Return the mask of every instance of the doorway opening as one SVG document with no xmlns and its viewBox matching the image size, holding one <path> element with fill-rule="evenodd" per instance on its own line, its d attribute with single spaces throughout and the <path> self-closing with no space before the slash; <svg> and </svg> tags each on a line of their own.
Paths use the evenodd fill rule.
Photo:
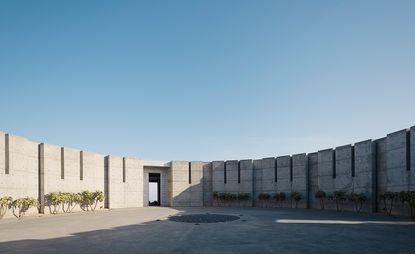
<svg viewBox="0 0 415 254">
<path fill-rule="evenodd" d="M 149 173 L 149 196 L 148 198 L 149 202 L 149 206 L 160 206 L 161 202 L 160 195 L 160 182 L 161 184 L 160 177 L 160 173 Z"/>
</svg>

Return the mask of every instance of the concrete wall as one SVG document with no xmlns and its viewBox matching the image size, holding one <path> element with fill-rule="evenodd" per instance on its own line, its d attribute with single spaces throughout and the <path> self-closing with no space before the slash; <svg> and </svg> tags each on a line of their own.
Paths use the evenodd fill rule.
<svg viewBox="0 0 415 254">
<path fill-rule="evenodd" d="M 257 196 L 264 192 L 273 195 L 278 192 L 285 192 L 289 201 L 292 191 L 300 192 L 302 196 L 300 207 L 320 208 L 319 203 L 314 196 L 319 189 L 330 195 L 335 191 L 344 191 L 350 193 L 364 193 L 368 199 L 363 208 L 367 212 L 383 212 L 384 205 L 379 198 L 379 194 L 388 191 L 398 192 L 415 190 L 415 127 L 388 134 L 385 138 L 374 140 L 367 140 L 353 144 L 319 151 L 314 153 L 266 158 L 257 160 L 236 160 L 207 162 L 193 161 L 173 161 L 169 164 L 154 164 L 139 159 L 114 156 L 104 156 L 90 152 L 47 144 L 39 144 L 23 138 L 0 132 L 0 196 L 10 195 L 16 198 L 28 196 L 38 198 L 44 205 L 44 195 L 54 191 L 74 192 L 102 190 L 106 193 L 105 206 L 109 208 L 139 207 L 148 205 L 148 173 L 161 173 L 161 206 L 200 206 L 223 205 L 213 200 L 213 192 L 238 194 L 249 193 L 252 199 L 243 206 L 261 206 Z M 409 214 L 409 208 L 397 202 L 393 214 L 405 216 Z M 326 209 L 336 209 L 333 201 L 326 201 Z M 345 205 L 344 210 L 353 210 L 350 203 Z M 285 206 L 292 206 L 287 200 Z M 40 211 L 48 211 L 41 207 Z M 240 202 L 231 205 L 241 205 Z"/>
<path fill-rule="evenodd" d="M 302 198 L 300 202 L 298 203 L 298 207 L 305 208 L 307 207 L 308 187 L 307 174 L 308 176 L 308 168 L 307 155 L 305 154 L 298 154 L 292 156 L 292 173 L 293 177 L 292 181 L 292 185 L 291 187 L 293 192 L 298 192 L 301 194 Z"/>
<path fill-rule="evenodd" d="M 160 192 L 161 190 L 160 197 L 161 200 L 160 205 L 163 206 L 170 206 L 171 204 L 171 196 L 169 196 L 169 194 L 171 190 L 171 181 L 168 179 L 172 176 L 168 173 L 172 171 L 167 167 L 153 166 L 144 166 L 143 185 L 143 196 L 142 198 L 143 202 L 143 206 L 148 206 L 149 204 L 149 173 L 159 173 L 160 175 L 160 179 L 161 185 Z"/>
<path fill-rule="evenodd" d="M 39 144 L 39 159 L 42 165 L 40 169 L 43 186 L 39 189 L 43 194 L 47 194 L 51 192 L 80 192 L 85 190 L 92 191 L 104 191 L 104 156 L 95 153 L 60 147 L 48 144 Z M 41 211 L 50 212 L 50 209 L 44 209 L 44 199 L 41 202 Z M 77 206 L 74 210 L 81 210 Z M 104 206 L 103 202 L 98 207 Z"/>
<path fill-rule="evenodd" d="M 12 196 L 14 199 L 27 197 L 38 198 L 39 194 L 38 175 L 38 144 L 21 137 L 7 134 L 0 131 L 0 196 Z M 4 217 L 13 217 L 12 212 L 8 211 Z M 28 214 L 37 212 L 37 209 L 33 208 L 28 211 Z M 8 150 L 7 147 L 7 142 L 8 144 Z"/>
</svg>

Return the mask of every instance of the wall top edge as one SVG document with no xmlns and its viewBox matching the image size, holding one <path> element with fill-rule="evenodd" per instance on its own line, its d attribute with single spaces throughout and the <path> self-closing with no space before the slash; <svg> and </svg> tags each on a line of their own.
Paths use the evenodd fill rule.
<svg viewBox="0 0 415 254">
<path fill-rule="evenodd" d="M 355 145 L 361 144 L 365 143 L 372 142 L 372 139 L 369 139 L 361 141 L 355 143 Z"/>
<path fill-rule="evenodd" d="M 333 148 L 326 148 L 328 149 L 319 150 L 318 153 L 323 152 L 333 151 Z"/>
<path fill-rule="evenodd" d="M 285 155 L 283 156 L 279 156 L 275 158 L 279 159 L 282 158 L 280 159 L 284 158 L 288 158 L 292 156 L 290 155 Z"/>
<path fill-rule="evenodd" d="M 389 136 L 396 135 L 400 134 L 405 133 L 409 130 L 407 129 L 404 129 L 397 131 L 387 134 L 387 138 Z"/>
<path fill-rule="evenodd" d="M 353 144 L 345 144 L 347 145 L 343 145 L 335 147 L 336 151 L 338 149 L 349 148 L 350 147 L 351 149 L 352 145 Z"/>
</svg>

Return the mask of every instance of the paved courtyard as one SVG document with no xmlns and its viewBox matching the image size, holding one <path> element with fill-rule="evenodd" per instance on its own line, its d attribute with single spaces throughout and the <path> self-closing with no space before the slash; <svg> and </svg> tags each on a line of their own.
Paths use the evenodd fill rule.
<svg viewBox="0 0 415 254">
<path fill-rule="evenodd" d="M 28 217 L 20 221 L 13 219 L 4 219 L 0 221 L 0 253 L 69 253 L 73 254 L 90 253 L 208 253 L 377 253 L 415 253 L 415 221 L 404 221 L 380 215 L 373 215 L 342 212 L 295 209 L 270 209 L 248 208 L 241 209 L 227 208 L 172 208 L 150 207 L 149 208 L 123 209 L 90 213 L 36 217 Z M 170 216 L 189 214 L 208 214 L 234 215 L 241 218 L 228 222 L 204 223 L 199 220 L 195 223 L 187 223 L 168 220 Z"/>
</svg>

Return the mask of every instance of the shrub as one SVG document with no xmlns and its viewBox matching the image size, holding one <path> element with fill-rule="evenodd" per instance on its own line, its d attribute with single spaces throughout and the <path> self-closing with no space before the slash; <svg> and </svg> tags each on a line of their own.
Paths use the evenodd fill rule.
<svg viewBox="0 0 415 254">
<path fill-rule="evenodd" d="M 298 208 L 298 203 L 302 198 L 301 194 L 298 192 L 292 192 L 291 195 L 292 202 L 293 200 L 295 203 L 295 208 Z"/>
<path fill-rule="evenodd" d="M 346 202 L 347 198 L 347 193 L 343 191 L 336 191 L 333 193 L 333 197 L 336 203 L 336 210 L 338 211 L 342 211 L 343 205 L 345 200 Z"/>
<path fill-rule="evenodd" d="M 399 193 L 393 192 L 385 192 L 384 195 L 385 202 L 386 206 L 387 214 L 390 216 L 392 214 L 392 210 L 395 202 L 398 198 L 399 197 Z"/>
<path fill-rule="evenodd" d="M 365 203 L 367 199 L 365 194 L 363 193 L 351 193 L 349 197 L 350 200 L 354 203 L 355 211 L 359 213 L 361 211 L 364 201 Z"/>
<path fill-rule="evenodd" d="M 93 192 L 87 191 L 81 191 L 83 192 L 79 193 L 80 199 L 80 205 L 81 209 L 85 211 L 90 211 L 88 210 L 94 211 L 96 208 L 99 202 L 102 202 L 104 199 L 104 195 L 102 191 L 97 191 Z"/>
<path fill-rule="evenodd" d="M 218 200 L 219 198 L 219 193 L 215 191 L 214 193 L 213 191 L 213 198 L 214 200 Z"/>
<path fill-rule="evenodd" d="M 37 199 L 29 197 L 24 197 L 26 198 L 20 198 L 12 201 L 10 205 L 11 209 L 12 207 L 13 215 L 20 220 L 25 214 L 29 208 L 34 207 L 38 207 L 39 204 Z"/>
<path fill-rule="evenodd" d="M 262 201 L 266 201 L 270 199 L 270 194 L 266 193 L 261 193 L 258 195 L 258 199 Z"/>
<path fill-rule="evenodd" d="M 315 193 L 315 198 L 318 198 L 320 200 L 320 204 L 321 210 L 324 210 L 324 200 L 326 197 L 326 193 L 323 191 L 320 190 Z"/>
<path fill-rule="evenodd" d="M 241 201 L 246 201 L 250 199 L 250 197 L 249 193 L 239 193 L 237 199 Z"/>
<path fill-rule="evenodd" d="M 286 194 L 283 192 L 279 192 L 281 193 L 276 193 L 274 196 L 274 198 L 277 204 L 280 203 L 280 206 L 282 206 L 282 204 L 286 199 Z"/>
<path fill-rule="evenodd" d="M 2 219 L 6 213 L 8 209 L 13 201 L 12 197 L 8 196 L 5 196 L 0 198 L 0 219 Z"/>
<path fill-rule="evenodd" d="M 45 194 L 45 199 L 46 203 L 49 207 L 50 213 L 52 214 L 56 214 L 58 213 L 63 202 L 63 196 L 61 192 L 52 192 L 46 195 Z"/>
</svg>

